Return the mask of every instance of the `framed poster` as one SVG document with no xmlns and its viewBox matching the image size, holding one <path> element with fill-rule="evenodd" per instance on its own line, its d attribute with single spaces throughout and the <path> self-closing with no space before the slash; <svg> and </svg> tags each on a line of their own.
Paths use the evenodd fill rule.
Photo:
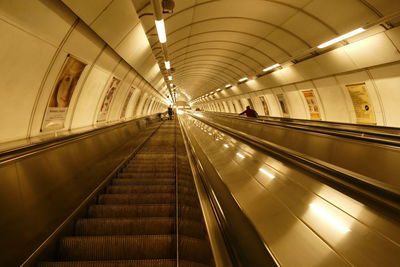
<svg viewBox="0 0 400 267">
<path fill-rule="evenodd" d="M 287 104 L 283 94 L 277 94 L 276 96 L 280 105 L 283 115 L 283 117 L 290 117 L 290 116 Z"/>
<path fill-rule="evenodd" d="M 109 87 L 104 98 L 99 112 L 97 118 L 97 122 L 100 122 L 105 121 L 111 105 L 112 100 L 115 94 L 117 89 L 120 82 L 120 80 L 115 77 L 113 77 Z"/>
<path fill-rule="evenodd" d="M 232 101 L 233 109 L 234 109 L 234 113 L 239 113 L 237 110 L 235 103 Z"/>
<path fill-rule="evenodd" d="M 52 91 L 50 99 L 47 106 L 42 124 L 41 130 L 47 130 L 60 129 L 64 128 L 64 123 L 70 103 L 73 94 L 75 90 L 77 84 L 86 65 L 86 64 L 82 62 L 70 55 L 68 55 L 60 73 L 57 79 L 54 87 Z"/>
<path fill-rule="evenodd" d="M 264 113 L 267 116 L 269 116 L 269 111 L 268 106 L 266 100 L 264 96 L 259 96 L 259 99 L 263 107 Z"/>
<path fill-rule="evenodd" d="M 248 98 L 247 100 L 249 104 L 252 109 L 255 109 L 255 107 L 251 99 L 252 98 Z"/>
<path fill-rule="evenodd" d="M 354 107 L 356 118 L 356 123 L 371 124 L 376 124 L 376 120 L 374 111 L 372 103 L 369 97 L 365 83 L 359 83 L 361 84 L 345 85 L 349 93 Z"/>
<path fill-rule="evenodd" d="M 302 91 L 302 92 L 307 104 L 311 120 L 321 120 L 321 118 L 317 101 L 313 90 L 304 90 L 306 91 Z"/>
<path fill-rule="evenodd" d="M 126 113 L 127 107 L 133 94 L 133 89 L 134 91 L 133 87 L 128 93 L 128 94 L 125 100 L 121 113 L 120 118 L 124 118 Z"/>
</svg>

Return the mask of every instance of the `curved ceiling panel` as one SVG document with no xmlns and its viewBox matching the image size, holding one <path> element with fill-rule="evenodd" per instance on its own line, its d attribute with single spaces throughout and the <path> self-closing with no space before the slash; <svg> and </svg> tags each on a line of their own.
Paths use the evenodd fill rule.
<svg viewBox="0 0 400 267">
<path fill-rule="evenodd" d="M 263 69 L 277 63 L 292 62 L 296 63 L 297 59 L 303 57 L 321 43 L 360 27 L 370 24 L 400 8 L 400 1 L 384 0 L 203 0 L 176 0 L 173 14 L 164 14 L 167 36 L 166 46 L 162 49 L 158 39 L 153 17 L 151 15 L 154 11 L 149 0 L 135 0 L 134 4 L 150 43 L 154 54 L 159 63 L 165 79 L 169 75 L 173 75 L 173 82 L 185 95 L 195 98 L 224 85 L 230 83 L 235 83 L 242 77 L 253 77 L 263 74 Z M 164 62 L 166 58 L 171 62 L 172 71 L 165 71 Z"/>
</svg>

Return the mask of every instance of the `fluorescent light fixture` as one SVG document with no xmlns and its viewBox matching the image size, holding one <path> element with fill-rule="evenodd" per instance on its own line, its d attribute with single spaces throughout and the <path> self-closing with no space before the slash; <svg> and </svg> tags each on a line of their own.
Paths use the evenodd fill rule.
<svg viewBox="0 0 400 267">
<path fill-rule="evenodd" d="M 207 133 L 210 135 L 212 135 L 212 133 Z"/>
<path fill-rule="evenodd" d="M 204 117 L 202 114 L 193 114 L 196 116 L 201 118 Z"/>
<path fill-rule="evenodd" d="M 166 36 L 164 21 L 163 19 L 161 20 L 156 20 L 155 23 L 159 39 L 160 43 L 165 43 L 167 41 Z"/>
<path fill-rule="evenodd" d="M 278 63 L 276 64 L 275 64 L 271 66 L 264 69 L 262 70 L 265 72 L 271 70 L 280 66 L 280 64 Z"/>
<path fill-rule="evenodd" d="M 328 212 L 318 205 L 314 203 L 313 203 L 309 205 L 311 209 L 326 221 L 330 224 L 335 227 L 341 231 L 346 233 L 350 231 L 350 229 L 342 223 L 335 218 Z"/>
<path fill-rule="evenodd" d="M 231 84 L 227 84 L 226 86 L 225 84 L 225 88 L 228 88 L 232 86 Z"/>
<path fill-rule="evenodd" d="M 244 158 L 246 157 L 242 154 L 238 152 L 237 154 L 236 152 L 236 155 L 243 159 Z"/>
<path fill-rule="evenodd" d="M 168 76 L 168 80 L 172 80 L 172 76 Z"/>
<path fill-rule="evenodd" d="M 239 82 L 243 82 L 248 80 L 248 78 L 246 77 L 239 79 Z"/>
<path fill-rule="evenodd" d="M 319 45 L 318 48 L 324 48 L 331 45 L 341 41 L 345 39 L 349 38 L 365 31 L 365 29 L 363 28 L 359 28 L 343 35 L 333 39 L 329 41 Z"/>
<path fill-rule="evenodd" d="M 165 65 L 166 69 L 170 69 L 170 61 L 165 61 Z"/>
<path fill-rule="evenodd" d="M 223 90 L 219 88 L 215 90 L 217 91 L 215 92 L 219 92 Z"/>
<path fill-rule="evenodd" d="M 273 179 L 276 177 L 271 173 L 262 168 L 261 168 L 258 170 L 269 177 L 269 178 Z"/>
<path fill-rule="evenodd" d="M 214 94 L 216 92 L 210 92 L 210 94 Z"/>
</svg>

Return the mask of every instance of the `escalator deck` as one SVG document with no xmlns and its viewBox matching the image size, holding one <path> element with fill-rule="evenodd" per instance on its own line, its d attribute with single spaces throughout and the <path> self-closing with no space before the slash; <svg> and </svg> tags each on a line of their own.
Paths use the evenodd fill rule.
<svg viewBox="0 0 400 267">
<path fill-rule="evenodd" d="M 118 174 L 107 187 L 104 193 L 98 196 L 97 203 L 89 207 L 86 218 L 79 219 L 76 223 L 74 236 L 63 237 L 60 241 L 56 261 L 39 263 L 39 267 L 59 267 L 64 266 L 85 267 L 104 266 L 108 267 L 143 266 L 155 267 L 160 266 L 184 266 L 213 266 L 213 260 L 195 188 L 186 155 L 177 155 L 176 143 L 183 145 L 180 131 L 174 120 L 163 123 L 135 156 Z M 176 187 L 178 183 L 178 206 L 176 199 Z M 177 182 L 175 173 L 179 173 Z"/>
</svg>

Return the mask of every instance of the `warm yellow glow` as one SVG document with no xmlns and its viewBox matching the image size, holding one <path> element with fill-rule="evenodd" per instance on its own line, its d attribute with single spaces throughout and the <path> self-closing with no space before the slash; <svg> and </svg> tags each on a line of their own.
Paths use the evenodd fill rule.
<svg viewBox="0 0 400 267">
<path fill-rule="evenodd" d="M 264 174 L 268 176 L 269 178 L 273 179 L 276 177 L 271 173 L 262 168 L 260 168 L 259 171 L 260 171 Z"/>
<path fill-rule="evenodd" d="M 280 66 L 280 64 L 278 63 L 276 64 L 275 64 L 271 66 L 264 69 L 262 70 L 265 72 L 271 70 Z"/>
<path fill-rule="evenodd" d="M 165 43 L 167 41 L 166 37 L 166 33 L 165 28 L 164 21 L 163 19 L 161 20 L 156 20 L 155 23 L 159 39 L 160 43 Z"/>
<path fill-rule="evenodd" d="M 170 65 L 170 61 L 165 61 L 165 65 L 166 69 L 170 69 L 171 68 Z"/>
<path fill-rule="evenodd" d="M 174 86 L 173 83 L 170 83 L 170 86 L 173 87 Z"/>
<path fill-rule="evenodd" d="M 333 39 L 329 41 L 319 45 L 318 48 L 324 48 L 331 45 L 341 41 L 345 39 L 349 38 L 365 31 L 365 29 L 363 28 L 359 28 L 343 35 Z"/>
<path fill-rule="evenodd" d="M 195 113 L 194 115 L 201 118 L 204 117 L 202 114 Z"/>
<path fill-rule="evenodd" d="M 335 218 L 329 213 L 317 204 L 313 203 L 309 205 L 312 210 L 330 224 L 338 229 L 343 232 L 349 232 L 350 230 L 349 228 Z"/>
<path fill-rule="evenodd" d="M 224 145 L 225 148 L 229 148 L 229 145 L 225 144 Z"/>
<path fill-rule="evenodd" d="M 217 91 L 218 92 L 222 91 L 223 90 L 219 88 L 215 90 Z"/>
<path fill-rule="evenodd" d="M 177 111 L 178 112 L 176 113 L 181 115 L 185 113 L 183 110 L 178 109 Z"/>
<path fill-rule="evenodd" d="M 238 152 L 237 154 L 236 152 L 236 155 L 243 159 L 244 158 L 246 157 L 242 154 Z"/>
<path fill-rule="evenodd" d="M 243 82 L 248 80 L 248 78 L 246 77 L 239 79 L 239 82 Z"/>
<path fill-rule="evenodd" d="M 168 80 L 172 80 L 172 76 L 168 76 Z"/>
<path fill-rule="evenodd" d="M 228 84 L 224 86 L 227 88 L 233 86 L 230 84 Z"/>
</svg>

